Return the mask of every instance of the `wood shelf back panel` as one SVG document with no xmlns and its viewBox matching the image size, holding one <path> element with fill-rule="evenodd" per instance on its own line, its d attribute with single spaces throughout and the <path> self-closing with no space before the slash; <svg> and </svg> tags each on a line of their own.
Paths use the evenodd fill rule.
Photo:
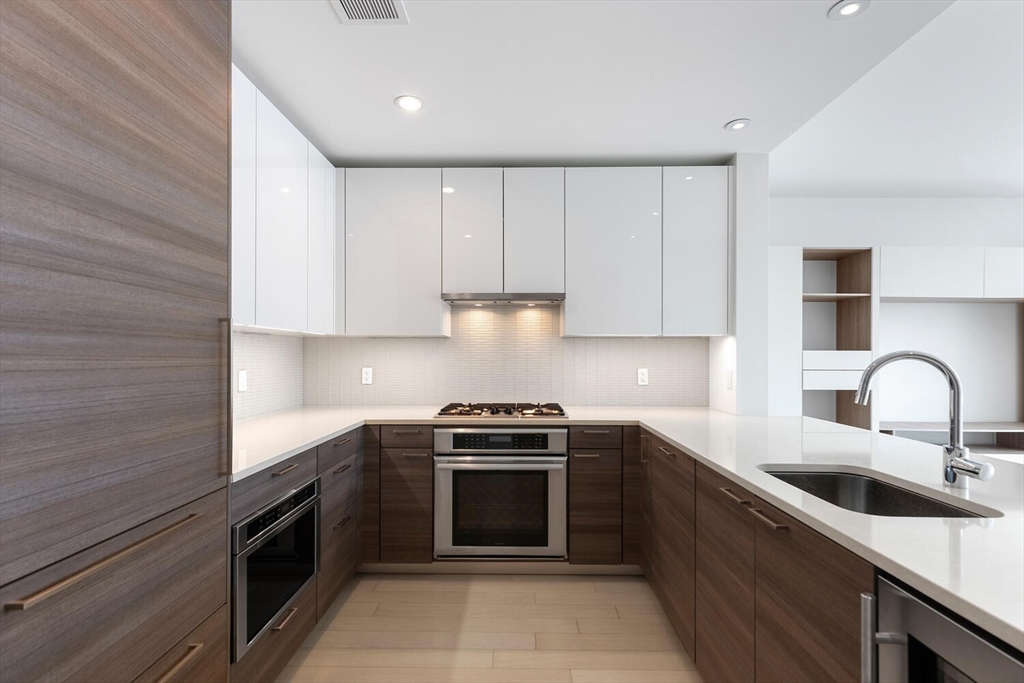
<svg viewBox="0 0 1024 683">
<path fill-rule="evenodd" d="M 848 292 L 853 293 L 872 293 L 871 263 L 871 251 L 864 251 L 841 258 L 836 261 L 836 291 L 842 293 Z"/>
<path fill-rule="evenodd" d="M 855 391 L 835 391 L 836 395 L 835 399 L 836 403 L 836 422 L 847 425 L 864 429 L 871 430 L 871 418 L 870 407 L 857 404 L 854 400 Z"/>
<path fill-rule="evenodd" d="M 871 350 L 872 323 L 871 318 L 871 303 L 870 298 L 857 298 L 840 301 L 836 303 L 836 350 L 840 351 L 863 350 Z"/>
</svg>

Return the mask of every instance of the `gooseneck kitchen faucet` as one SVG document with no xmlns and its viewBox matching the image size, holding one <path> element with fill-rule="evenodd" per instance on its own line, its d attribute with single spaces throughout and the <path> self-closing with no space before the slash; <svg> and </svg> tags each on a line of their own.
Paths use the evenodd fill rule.
<svg viewBox="0 0 1024 683">
<path fill-rule="evenodd" d="M 968 485 L 967 477 L 972 477 L 984 481 L 991 479 L 994 473 L 994 467 L 988 463 L 981 463 L 969 459 L 969 449 L 963 445 L 962 398 L 962 385 L 956 372 L 945 362 L 933 355 L 924 352 L 905 350 L 890 353 L 880 357 L 867 366 L 862 376 L 854 399 L 857 404 L 864 405 L 868 403 L 871 382 L 875 374 L 884 366 L 896 361 L 906 359 L 921 361 L 939 370 L 947 379 L 950 390 L 950 409 L 949 442 L 943 446 L 945 457 L 943 477 L 947 487 L 966 489 Z"/>
</svg>

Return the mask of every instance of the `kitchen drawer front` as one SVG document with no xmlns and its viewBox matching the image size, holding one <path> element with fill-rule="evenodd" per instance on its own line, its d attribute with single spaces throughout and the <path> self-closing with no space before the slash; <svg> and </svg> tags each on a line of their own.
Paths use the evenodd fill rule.
<svg viewBox="0 0 1024 683">
<path fill-rule="evenodd" d="M 803 372 L 803 389 L 808 390 L 854 390 L 858 388 L 862 372 L 854 370 L 814 370 Z"/>
<path fill-rule="evenodd" d="M 380 443 L 383 448 L 401 448 L 405 447 L 433 449 L 433 427 L 426 425 L 381 425 L 380 430 Z"/>
<path fill-rule="evenodd" d="M 223 489 L 148 522 L 0 589 L 0 681 L 132 681 L 166 653 L 168 644 L 179 642 L 226 602 L 228 525 L 226 493 Z"/>
<path fill-rule="evenodd" d="M 317 448 L 312 448 L 285 461 L 255 473 L 233 484 L 231 503 L 231 523 L 235 524 L 244 518 L 315 478 L 317 474 Z"/>
<path fill-rule="evenodd" d="M 256 642 L 240 660 L 231 665 L 230 674 L 231 683 L 274 683 L 281 672 L 315 626 L 316 620 L 316 605 L 317 581 L 309 582 L 294 599 L 291 605 L 269 630 Z"/>
<path fill-rule="evenodd" d="M 321 557 L 320 570 L 317 577 L 317 621 L 322 618 L 346 584 L 354 575 L 358 557 L 358 506 L 354 502 L 337 516 L 322 525 L 321 540 Z"/>
<path fill-rule="evenodd" d="M 134 683 L 184 683 L 188 681 L 201 681 L 205 683 L 228 683 L 228 656 L 230 627 L 228 606 L 224 605 L 216 612 L 169 651 L 137 679 Z"/>
<path fill-rule="evenodd" d="M 336 465 L 358 451 L 360 447 L 362 430 L 359 428 L 345 433 L 329 441 L 317 446 L 318 473 L 322 474 L 329 469 L 335 468 Z"/>
<path fill-rule="evenodd" d="M 321 473 L 321 520 L 329 520 L 338 515 L 342 510 L 356 502 L 358 498 L 358 494 L 361 459 L 358 453 L 352 453 L 345 459 L 337 463 L 333 468 Z"/>
<path fill-rule="evenodd" d="M 569 445 L 570 449 L 591 448 L 602 448 L 617 449 L 622 447 L 622 426 L 574 426 L 569 428 Z"/>
</svg>

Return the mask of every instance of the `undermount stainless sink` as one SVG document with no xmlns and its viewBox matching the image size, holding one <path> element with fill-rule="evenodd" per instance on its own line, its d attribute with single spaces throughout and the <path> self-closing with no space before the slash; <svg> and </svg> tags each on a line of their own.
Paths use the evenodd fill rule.
<svg viewBox="0 0 1024 683">
<path fill-rule="evenodd" d="M 878 516 L 899 517 L 955 517 L 976 518 L 990 516 L 973 512 L 900 487 L 866 475 L 835 471 L 774 471 L 767 468 L 762 468 L 768 474 L 832 504 L 854 512 Z"/>
</svg>

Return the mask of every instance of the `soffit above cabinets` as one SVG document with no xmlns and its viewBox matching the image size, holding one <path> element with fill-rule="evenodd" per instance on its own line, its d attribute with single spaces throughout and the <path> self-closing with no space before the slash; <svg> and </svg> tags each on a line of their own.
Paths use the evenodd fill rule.
<svg viewBox="0 0 1024 683">
<path fill-rule="evenodd" d="M 233 49 L 235 62 L 336 166 L 562 165 L 721 164 L 736 152 L 769 152 L 948 6 L 946 0 L 915 0 L 876 3 L 856 21 L 834 22 L 825 18 L 833 0 L 777 0 L 757 2 L 611 0 L 601 2 L 497 0 L 482 2 L 423 0 L 405 3 L 409 25 L 343 25 L 328 0 L 263 0 L 233 3 Z M 405 93 L 423 98 L 424 107 L 413 115 L 393 105 L 394 98 Z M 741 117 L 753 119 L 753 125 L 741 131 L 725 131 L 723 123 Z"/>
</svg>

